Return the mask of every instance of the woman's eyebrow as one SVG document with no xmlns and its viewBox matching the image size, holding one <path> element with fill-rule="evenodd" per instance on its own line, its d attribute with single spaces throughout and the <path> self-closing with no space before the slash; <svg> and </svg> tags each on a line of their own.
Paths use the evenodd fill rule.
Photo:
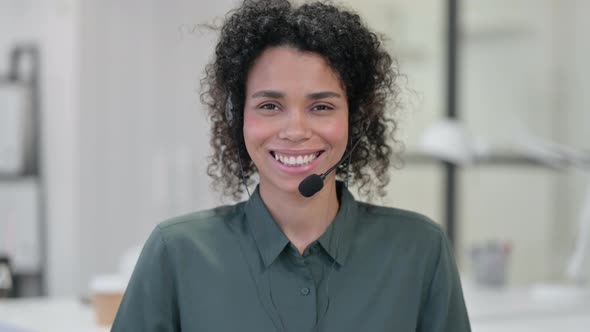
<svg viewBox="0 0 590 332">
<path fill-rule="evenodd" d="M 277 99 L 284 98 L 284 93 L 278 91 L 268 90 L 263 90 L 255 93 L 250 97 L 255 98 L 272 98 Z"/>
<path fill-rule="evenodd" d="M 273 90 L 263 90 L 254 93 L 250 96 L 253 98 L 269 98 L 280 99 L 285 97 L 285 93 Z M 317 92 L 311 93 L 307 95 L 307 99 L 316 100 L 328 98 L 341 98 L 342 96 L 336 92 L 328 91 Z"/>
<path fill-rule="evenodd" d="M 329 91 L 323 91 L 321 92 L 311 93 L 307 95 L 307 98 L 310 99 L 315 100 L 327 98 L 341 98 L 341 95 L 335 92 Z"/>
</svg>

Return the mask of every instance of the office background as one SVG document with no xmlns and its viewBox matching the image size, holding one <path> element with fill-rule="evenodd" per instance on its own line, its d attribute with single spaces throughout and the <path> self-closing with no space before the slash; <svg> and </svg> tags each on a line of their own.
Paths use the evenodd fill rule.
<svg viewBox="0 0 590 332">
<path fill-rule="evenodd" d="M 10 49 L 19 44 L 36 44 L 41 54 L 41 144 L 46 206 L 45 284 L 48 295 L 85 295 L 91 276 L 116 271 L 119 258 L 129 247 L 141 245 L 157 222 L 175 215 L 220 204 L 219 194 L 211 191 L 205 169 L 209 147 L 206 114 L 199 100 L 199 80 L 211 53 L 217 35 L 198 24 L 214 22 L 235 5 L 236 1 L 150 1 L 0 0 L 0 74 L 8 71 Z M 491 147 L 518 153 L 515 143 L 523 132 L 584 151 L 590 150 L 590 97 L 585 91 L 590 84 L 590 44 L 585 35 L 590 26 L 585 14 L 590 12 L 590 3 L 582 0 L 462 0 L 460 18 L 458 109 L 464 127 Z M 468 277 L 472 270 L 468 248 L 492 241 L 512 242 L 508 281 L 511 286 L 563 279 L 565 267 L 573 248 L 588 175 L 579 172 L 550 168 L 539 165 L 509 163 L 466 165 L 458 170 L 457 240 L 455 245 L 462 272 Z M 408 154 L 419 151 L 422 134 L 444 116 L 446 61 L 445 44 L 446 18 L 444 1 L 434 0 L 409 1 L 351 0 L 344 2 L 361 13 L 372 28 L 389 35 L 388 47 L 398 56 L 401 71 L 406 74 L 404 100 L 407 107 L 398 115 Z M 394 170 L 387 199 L 376 203 L 417 210 L 440 222 L 444 216 L 442 167 L 436 162 L 413 162 L 409 158 L 402 170 Z"/>
</svg>

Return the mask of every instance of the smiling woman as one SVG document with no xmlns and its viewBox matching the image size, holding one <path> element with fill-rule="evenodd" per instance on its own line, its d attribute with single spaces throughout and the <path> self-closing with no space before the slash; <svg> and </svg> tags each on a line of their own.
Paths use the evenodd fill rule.
<svg viewBox="0 0 590 332">
<path fill-rule="evenodd" d="M 383 195 L 393 151 L 396 123 L 390 118 L 397 105 L 396 73 L 391 56 L 382 48 L 378 37 L 367 28 L 357 14 L 317 1 L 294 8 L 288 0 L 247 1 L 228 15 L 222 28 L 214 59 L 207 68 L 202 97 L 210 112 L 213 154 L 208 171 L 218 188 L 236 198 L 247 188 L 253 174 L 258 173 L 259 182 L 247 201 L 174 218 L 158 225 L 146 243 L 126 291 L 112 331 L 415 331 L 464 332 L 470 329 L 457 270 L 448 241 L 440 227 L 424 216 L 412 212 L 357 202 L 339 177 L 345 177 L 363 189 L 365 194 Z M 311 196 L 300 192 L 300 187 L 310 176 L 324 182 Z"/>
</svg>

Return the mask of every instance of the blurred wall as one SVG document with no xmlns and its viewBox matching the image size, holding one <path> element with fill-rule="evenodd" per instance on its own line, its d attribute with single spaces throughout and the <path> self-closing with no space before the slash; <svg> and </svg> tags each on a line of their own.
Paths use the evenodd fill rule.
<svg viewBox="0 0 590 332">
<path fill-rule="evenodd" d="M 78 208 L 79 189 L 78 185 L 79 157 L 79 144 L 78 79 L 77 63 L 80 56 L 78 43 L 79 21 L 78 2 L 73 0 L 0 0 L 0 72 L 6 73 L 8 69 L 8 55 L 14 44 L 33 43 L 39 47 L 41 58 L 41 107 L 43 127 L 41 138 L 42 144 L 44 182 L 47 188 L 47 250 L 46 254 L 48 267 L 46 284 L 50 292 L 57 294 L 74 294 L 80 284 L 79 261 L 80 246 L 79 248 L 80 230 Z"/>
<path fill-rule="evenodd" d="M 554 64 L 561 51 L 553 46 L 553 33 L 556 23 L 553 0 L 540 0 L 497 1 L 476 0 L 462 2 L 463 35 L 461 40 L 460 113 L 470 131 L 495 146 L 508 147 L 518 144 L 519 136 L 527 132 L 552 140 L 556 138 L 555 123 L 560 120 L 555 110 L 555 103 L 558 93 L 554 88 Z M 512 245 L 509 272 L 509 282 L 521 284 L 541 280 L 547 277 L 551 269 L 547 259 L 552 249 L 552 238 L 551 229 L 556 211 L 560 209 L 555 202 L 555 172 L 543 167 L 511 165 L 482 165 L 463 169 L 460 176 L 460 213 L 462 246 L 459 253 L 466 270 L 471 271 L 469 248 L 475 245 L 483 245 L 489 241 L 510 241 Z"/>
<path fill-rule="evenodd" d="M 172 216 L 220 204 L 217 195 L 210 191 L 205 169 L 209 152 L 209 134 L 204 110 L 199 100 L 199 81 L 203 74 L 203 70 L 212 53 L 216 34 L 196 25 L 211 22 L 232 8 L 232 1 L 226 0 L 210 2 L 190 1 L 101 0 L 81 2 L 80 62 L 81 97 L 80 182 L 80 261 L 82 289 L 93 274 L 116 272 L 118 257 L 131 246 L 141 246 L 156 223 Z"/>
<path fill-rule="evenodd" d="M 555 121 L 557 140 L 563 143 L 590 152 L 590 95 L 588 91 L 590 84 L 590 40 L 586 34 L 590 29 L 590 21 L 586 18 L 590 10 L 590 2 L 583 0 L 566 0 L 558 3 L 555 9 L 556 22 L 554 36 L 555 49 L 560 50 L 555 63 L 555 88 L 559 97 L 556 101 L 556 117 L 562 121 Z M 579 230 L 579 220 L 584 197 L 590 189 L 590 171 L 584 172 L 572 172 L 560 174 L 556 180 L 556 192 L 555 199 L 560 208 L 554 216 L 556 221 L 552 226 L 551 232 L 555 235 L 553 239 L 553 246 L 554 250 L 551 254 L 553 261 L 560 262 L 567 260 L 573 249 L 575 240 Z M 554 276 L 561 271 L 553 271 Z"/>
<path fill-rule="evenodd" d="M 587 85 L 590 66 L 585 60 L 590 50 L 590 41 L 582 35 L 588 30 L 588 23 L 580 14 L 588 12 L 588 2 L 576 0 L 559 1 L 549 0 L 460 0 L 459 77 L 459 115 L 469 131 L 492 147 L 507 150 L 515 149 L 520 136 L 526 133 L 579 148 L 589 149 L 590 114 L 587 94 L 582 91 Z M 572 251 L 587 177 L 576 172 L 551 170 L 545 167 L 528 167 L 516 165 L 482 165 L 475 167 L 464 166 L 458 171 L 457 252 L 461 269 L 468 275 L 471 271 L 469 248 L 492 241 L 509 241 L 513 244 L 508 279 L 511 284 L 522 284 L 550 279 L 562 279 L 567 260 Z M 368 18 L 371 26 L 390 37 L 389 47 L 399 60 L 402 72 L 407 75 L 406 110 L 400 114 L 401 134 L 409 151 L 416 151 L 421 133 L 444 115 L 446 11 L 445 1 L 423 0 L 419 1 L 349 0 L 350 4 Z M 420 211 L 442 222 L 443 209 L 441 197 L 443 193 L 441 168 L 435 165 L 407 164 L 402 170 L 394 171 L 386 204 Z"/>
</svg>

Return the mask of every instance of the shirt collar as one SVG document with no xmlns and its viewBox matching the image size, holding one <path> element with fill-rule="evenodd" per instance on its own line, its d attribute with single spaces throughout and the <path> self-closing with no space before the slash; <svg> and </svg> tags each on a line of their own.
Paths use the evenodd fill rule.
<svg viewBox="0 0 590 332">
<path fill-rule="evenodd" d="M 358 204 L 351 193 L 347 189 L 343 182 L 337 181 L 336 186 L 340 204 L 338 212 L 334 220 L 326 230 L 320 237 L 318 241 L 324 249 L 340 266 L 344 264 L 348 255 L 351 246 L 353 241 L 354 228 L 358 220 Z"/>
<path fill-rule="evenodd" d="M 256 189 L 252 194 L 245 206 L 245 212 L 248 225 L 252 232 L 252 235 L 256 243 L 265 267 L 269 267 L 272 263 L 284 249 L 289 242 L 289 240 L 272 217 L 261 197 L 259 191 L 258 185 Z"/>
<path fill-rule="evenodd" d="M 253 237 L 256 243 L 264 264 L 267 269 L 285 248 L 289 244 L 289 240 L 272 217 L 261 197 L 258 186 L 246 204 L 245 209 L 246 218 Z M 338 212 L 334 220 L 326 230 L 320 237 L 318 241 L 327 253 L 340 265 L 344 264 L 348 255 L 352 241 L 352 237 L 357 219 L 358 211 L 357 202 L 342 182 L 337 181 L 336 185 L 340 203 Z"/>
</svg>

